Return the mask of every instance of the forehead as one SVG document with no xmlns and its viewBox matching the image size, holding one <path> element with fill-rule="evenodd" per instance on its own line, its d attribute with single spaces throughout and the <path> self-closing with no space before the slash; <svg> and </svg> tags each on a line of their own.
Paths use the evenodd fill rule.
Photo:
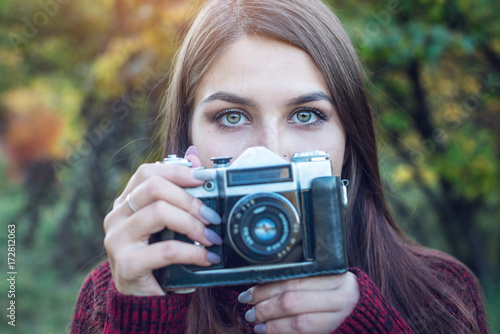
<svg viewBox="0 0 500 334">
<path fill-rule="evenodd" d="M 249 86 L 267 88 L 274 88 L 278 86 L 282 88 L 293 89 L 297 88 L 315 90 L 321 89 L 328 93 L 327 86 L 323 76 L 308 53 L 294 46 L 283 42 L 256 36 L 244 36 L 235 41 L 223 52 L 214 61 L 203 76 L 196 93 L 206 94 L 208 90 L 247 90 Z"/>
</svg>

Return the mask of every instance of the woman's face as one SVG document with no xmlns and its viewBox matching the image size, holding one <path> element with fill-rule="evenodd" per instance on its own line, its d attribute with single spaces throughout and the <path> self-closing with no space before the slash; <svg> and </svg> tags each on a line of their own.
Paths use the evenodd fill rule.
<svg viewBox="0 0 500 334">
<path fill-rule="evenodd" d="M 340 175 L 344 159 L 345 133 L 339 120 L 324 78 L 308 54 L 297 48 L 284 43 L 256 37 L 243 37 L 237 41 L 218 57 L 205 74 L 196 90 L 190 135 L 193 145 L 197 147 L 202 165 L 206 167 L 212 167 L 210 157 L 225 156 L 233 156 L 233 161 L 247 148 L 253 146 L 265 146 L 276 154 L 289 160 L 293 153 L 316 150 L 323 150 L 329 153 L 335 175 Z"/>
</svg>

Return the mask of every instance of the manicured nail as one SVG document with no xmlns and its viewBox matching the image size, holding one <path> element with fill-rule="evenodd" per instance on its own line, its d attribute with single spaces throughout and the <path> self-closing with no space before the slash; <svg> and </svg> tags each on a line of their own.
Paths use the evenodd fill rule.
<svg viewBox="0 0 500 334">
<path fill-rule="evenodd" d="M 208 228 L 205 228 L 205 235 L 208 240 L 212 243 L 217 245 L 221 245 L 223 241 L 222 240 L 218 234 L 212 230 Z"/>
<path fill-rule="evenodd" d="M 238 301 L 241 303 L 249 303 L 252 301 L 253 295 L 253 290 L 252 288 L 248 290 L 241 293 L 238 297 Z"/>
<path fill-rule="evenodd" d="M 211 208 L 204 204 L 203 204 L 200 209 L 200 213 L 202 216 L 204 218 L 211 224 L 217 225 L 221 223 L 221 218 L 217 212 Z"/>
<path fill-rule="evenodd" d="M 197 157 L 198 153 L 198 152 L 195 146 L 191 146 L 186 150 L 184 158 L 185 157 L 189 155 L 196 155 Z"/>
<path fill-rule="evenodd" d="M 253 308 L 248 311 L 247 311 L 245 315 L 245 319 L 249 322 L 255 322 L 256 320 L 254 308 Z"/>
<path fill-rule="evenodd" d="M 261 323 L 256 325 L 255 324 L 254 331 L 257 334 L 265 334 L 265 323 Z"/>
<path fill-rule="evenodd" d="M 212 252 L 208 251 L 207 252 L 207 260 L 212 264 L 217 264 L 221 262 L 221 260 L 220 256 Z"/>
<path fill-rule="evenodd" d="M 199 180 L 204 181 L 209 181 L 214 179 L 214 173 L 208 170 L 204 169 L 192 169 L 192 173 L 193 177 Z"/>
</svg>

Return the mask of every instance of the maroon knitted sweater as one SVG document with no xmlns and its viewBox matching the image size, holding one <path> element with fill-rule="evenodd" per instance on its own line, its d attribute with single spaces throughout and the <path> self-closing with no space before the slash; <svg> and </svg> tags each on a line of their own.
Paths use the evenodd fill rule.
<svg viewBox="0 0 500 334">
<path fill-rule="evenodd" d="M 186 316 L 192 294 L 177 294 L 169 293 L 163 296 L 139 297 L 124 295 L 117 291 L 112 280 L 109 263 L 105 262 L 92 272 L 81 289 L 77 304 L 70 333 L 184 333 Z M 387 301 L 367 274 L 355 267 L 349 270 L 357 276 L 360 293 L 359 301 L 351 313 L 334 333 L 412 333 L 407 323 Z M 488 333 L 488 327 L 482 303 L 479 289 L 474 278 L 467 269 L 455 262 L 433 257 L 427 257 L 430 266 L 437 268 L 443 273 L 442 278 L 448 285 L 460 293 L 469 308 L 475 312 L 476 318 L 482 333 Z M 246 288 L 238 287 L 221 287 L 216 289 L 215 294 L 218 300 L 236 305 L 238 314 L 243 320 L 245 312 L 250 309 L 252 305 L 242 304 L 237 301 L 237 296 Z M 253 325 L 242 320 L 246 325 L 245 332 L 253 333 Z"/>
</svg>

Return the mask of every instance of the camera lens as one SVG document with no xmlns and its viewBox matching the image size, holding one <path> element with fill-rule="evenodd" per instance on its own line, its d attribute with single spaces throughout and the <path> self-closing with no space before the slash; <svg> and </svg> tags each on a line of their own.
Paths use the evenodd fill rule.
<svg viewBox="0 0 500 334">
<path fill-rule="evenodd" d="M 253 232 L 256 237 L 257 238 L 261 241 L 267 241 L 271 240 L 275 237 L 277 233 L 276 228 L 276 224 L 271 220 L 267 218 L 266 218 L 259 220 L 255 225 L 253 229 Z"/>
<path fill-rule="evenodd" d="M 284 196 L 276 193 L 258 193 L 245 196 L 238 201 L 231 211 L 227 225 L 229 238 L 234 249 L 243 257 L 247 260 L 253 262 L 269 262 L 278 261 L 284 257 L 293 247 L 297 241 L 300 229 L 299 216 L 293 204 Z"/>
</svg>

